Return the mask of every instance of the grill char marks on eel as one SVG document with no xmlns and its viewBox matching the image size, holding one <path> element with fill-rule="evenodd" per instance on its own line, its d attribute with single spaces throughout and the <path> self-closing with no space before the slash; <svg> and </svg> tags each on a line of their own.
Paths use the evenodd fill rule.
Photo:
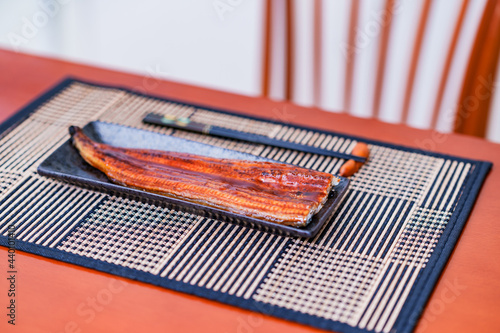
<svg viewBox="0 0 500 333">
<path fill-rule="evenodd" d="M 272 162 L 261 162 L 231 159 L 220 159 L 184 153 L 144 149 L 119 148 L 91 140 L 79 127 L 71 126 L 69 130 L 72 137 L 73 144 L 85 161 L 105 174 L 112 182 L 129 187 L 181 199 L 195 203 L 214 207 L 235 213 L 281 224 L 301 227 L 306 225 L 312 216 L 320 209 L 327 199 L 335 177 L 331 174 L 285 164 Z"/>
</svg>

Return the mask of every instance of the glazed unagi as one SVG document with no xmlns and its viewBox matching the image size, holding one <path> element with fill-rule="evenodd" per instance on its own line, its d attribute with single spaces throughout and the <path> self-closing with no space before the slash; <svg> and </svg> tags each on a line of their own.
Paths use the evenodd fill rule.
<svg viewBox="0 0 500 333">
<path fill-rule="evenodd" d="M 119 148 L 91 140 L 79 127 L 71 126 L 69 130 L 72 137 L 73 144 L 86 162 L 103 172 L 112 182 L 122 185 L 218 208 L 236 213 L 286 225 L 305 226 L 326 201 L 333 184 L 335 177 L 331 174 L 285 164 L 272 162 L 261 162 L 231 159 L 220 159 L 184 153 L 142 149 Z"/>
</svg>

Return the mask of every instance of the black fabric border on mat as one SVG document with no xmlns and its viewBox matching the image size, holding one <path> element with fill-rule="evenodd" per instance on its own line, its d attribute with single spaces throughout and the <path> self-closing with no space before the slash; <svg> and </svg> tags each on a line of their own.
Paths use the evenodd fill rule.
<svg viewBox="0 0 500 333">
<path fill-rule="evenodd" d="M 449 155 L 436 153 L 422 150 L 335 132 L 321 130 L 309 127 L 279 122 L 266 119 L 203 106 L 133 91 L 125 87 L 99 84 L 74 78 L 68 77 L 35 99 L 0 125 L 0 138 L 10 129 L 25 119 L 41 105 L 49 100 L 74 82 L 92 85 L 97 87 L 119 89 L 135 95 L 202 108 L 206 110 L 305 129 L 327 134 L 331 134 L 362 141 L 382 146 L 425 155 L 450 159 L 474 164 L 474 169 L 463 187 L 463 191 L 455 209 L 427 264 L 413 286 L 409 295 L 402 308 L 393 328 L 392 332 L 411 332 L 415 327 L 419 318 L 456 244 L 474 204 L 480 189 L 492 165 L 491 162 L 473 160 Z M 195 295 L 265 314 L 324 329 L 346 332 L 372 332 L 368 330 L 294 311 L 214 291 L 128 268 L 123 267 L 51 248 L 16 240 L 16 249 L 112 274 Z M 0 235 L 0 245 L 8 247 L 8 238 Z"/>
</svg>

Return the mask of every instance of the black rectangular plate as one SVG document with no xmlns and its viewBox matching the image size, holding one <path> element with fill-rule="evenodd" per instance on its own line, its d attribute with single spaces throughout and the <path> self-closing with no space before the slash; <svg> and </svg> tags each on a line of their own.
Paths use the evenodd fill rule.
<svg viewBox="0 0 500 333">
<path fill-rule="evenodd" d="M 325 223 L 330 220 L 349 185 L 349 179 L 337 176 L 341 180 L 334 187 L 327 201 L 320 211 L 313 216 L 309 224 L 302 228 L 282 225 L 182 200 L 127 187 L 112 183 L 105 174 L 86 163 L 73 146 L 69 139 L 42 162 L 38 168 L 38 174 L 64 181 L 77 185 L 110 194 L 124 196 L 134 200 L 151 203 L 168 208 L 179 210 L 230 223 L 236 224 L 282 235 L 296 236 L 308 238 L 316 235 Z M 86 125 L 82 130 L 93 140 L 119 147 L 132 148 L 155 149 L 169 151 L 183 152 L 211 157 L 261 161 L 273 161 L 268 159 L 249 154 L 162 134 L 115 124 L 95 121 Z"/>
</svg>

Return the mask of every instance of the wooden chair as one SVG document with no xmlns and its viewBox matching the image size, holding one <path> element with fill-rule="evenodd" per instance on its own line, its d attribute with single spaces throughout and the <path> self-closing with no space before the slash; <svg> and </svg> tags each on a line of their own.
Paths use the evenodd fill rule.
<svg viewBox="0 0 500 333">
<path fill-rule="evenodd" d="M 494 89 L 495 75 L 499 60 L 500 42 L 500 0 L 425 0 L 421 1 L 405 0 L 266 0 L 266 5 L 262 94 L 270 98 L 289 100 L 296 103 L 364 117 L 374 117 L 384 121 L 405 123 L 414 127 L 431 128 L 446 132 L 451 131 L 485 137 Z"/>
</svg>

